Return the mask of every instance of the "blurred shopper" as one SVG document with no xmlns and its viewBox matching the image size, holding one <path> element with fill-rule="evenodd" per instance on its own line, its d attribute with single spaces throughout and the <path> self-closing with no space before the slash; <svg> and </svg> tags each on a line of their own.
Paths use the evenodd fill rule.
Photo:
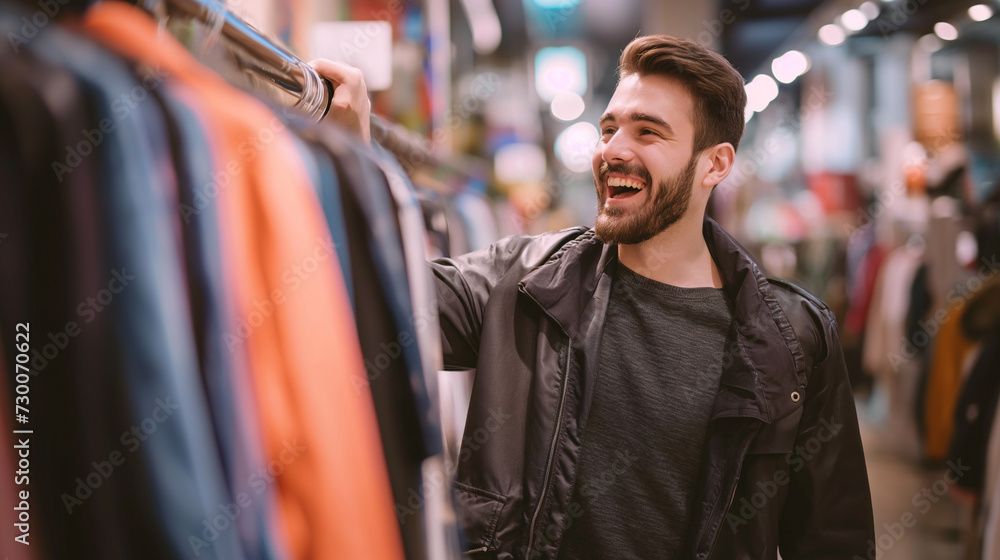
<svg viewBox="0 0 1000 560">
<path fill-rule="evenodd" d="M 458 470 L 457 496 L 470 552 L 474 558 L 623 558 L 774 559 L 779 548 L 782 558 L 874 558 L 875 548 L 870 492 L 855 409 L 833 313 L 818 299 L 791 284 L 767 279 L 744 249 L 704 213 L 711 192 L 730 173 L 743 131 L 746 100 L 743 79 L 725 59 L 691 42 L 667 36 L 648 36 L 635 39 L 621 55 L 617 89 L 600 121 L 602 135 L 592 160 L 599 209 L 595 227 L 504 239 L 486 250 L 431 263 L 437 286 L 446 365 L 477 371 Z M 358 118 L 344 121 L 364 136 L 368 118 L 360 75 L 334 69 L 343 108 L 358 106 Z"/>
</svg>

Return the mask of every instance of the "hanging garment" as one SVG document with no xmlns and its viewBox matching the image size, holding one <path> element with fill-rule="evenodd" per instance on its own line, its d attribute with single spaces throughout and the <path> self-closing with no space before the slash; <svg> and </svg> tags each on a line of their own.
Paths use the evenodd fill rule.
<svg viewBox="0 0 1000 560">
<path fill-rule="evenodd" d="M 992 263 L 1000 253 L 1000 189 L 996 189 L 1000 184 L 999 181 L 994 187 L 993 191 L 975 211 L 975 232 L 980 263 Z"/>
<path fill-rule="evenodd" d="M 980 532 L 982 548 L 982 560 L 1000 560 L 1000 415 L 994 415 L 993 425 L 990 431 L 985 472 L 984 491 L 981 501 L 980 519 L 983 521 Z"/>
<path fill-rule="evenodd" d="M 946 460 L 954 428 L 954 412 L 963 377 L 962 373 L 969 352 L 975 347 L 975 343 L 964 336 L 961 329 L 961 317 L 968 303 L 962 301 L 949 308 L 940 324 L 935 318 L 933 326 L 939 329 L 934 340 L 928 372 L 924 405 L 925 409 L 925 459 L 937 462 Z M 931 337 L 936 334 L 925 329 L 924 333 Z"/>
<path fill-rule="evenodd" d="M 423 215 L 415 194 L 413 185 L 394 156 L 375 143 L 375 160 L 384 174 L 388 188 L 396 207 L 409 283 L 413 312 L 412 321 L 420 354 L 424 383 L 431 407 L 423 412 L 422 423 L 428 443 L 427 452 L 432 455 L 423 461 L 421 469 L 423 484 L 426 554 L 427 558 L 458 558 L 462 552 L 456 514 L 451 491 L 454 481 L 445 466 L 443 435 L 441 424 L 441 407 L 435 406 L 441 399 L 437 374 L 444 368 L 435 288 L 427 264 L 428 258 L 425 242 L 427 234 L 423 224 Z"/>
<path fill-rule="evenodd" d="M 920 379 L 921 366 L 919 348 L 929 345 L 931 338 L 926 334 L 914 340 L 905 337 L 906 320 L 910 302 L 909 290 L 901 290 L 899 286 L 911 286 L 922 261 L 923 245 L 907 244 L 891 250 L 877 276 L 865 328 L 862 361 L 864 371 L 872 375 L 878 387 L 887 397 L 888 405 L 882 433 L 895 449 L 907 457 L 918 458 L 920 454 L 920 436 L 913 413 L 913 404 Z"/>
<path fill-rule="evenodd" d="M 870 386 L 871 378 L 863 371 L 862 362 L 864 351 L 864 334 L 875 281 L 886 253 L 879 243 L 874 243 L 864 255 L 856 272 L 852 287 L 848 294 L 848 306 L 841 332 L 845 340 L 844 347 L 845 361 L 849 374 L 850 384 L 856 390 Z"/>
<path fill-rule="evenodd" d="M 982 287 L 972 293 L 969 305 L 961 318 L 963 332 L 970 338 L 978 339 L 1000 328 L 1000 277 L 992 275 L 983 283 Z"/>
<path fill-rule="evenodd" d="M 443 199 L 446 216 L 449 226 L 449 254 L 458 256 L 466 254 L 470 252 L 469 233 L 458 212 L 452 200 L 448 198 Z"/>
<path fill-rule="evenodd" d="M 967 337 L 979 341 L 981 350 L 964 382 L 955 410 L 955 427 L 950 448 L 950 458 L 956 461 L 960 459 L 972 467 L 968 474 L 959 480 L 958 484 L 984 497 L 986 482 L 992 474 L 987 470 L 989 444 L 997 405 L 1000 398 L 1000 282 L 993 278 L 972 296 L 961 318 L 962 333 Z"/>
<path fill-rule="evenodd" d="M 191 87 L 208 108 L 206 127 L 220 132 L 217 160 L 240 170 L 217 196 L 224 249 L 238 304 L 237 332 L 225 334 L 230 351 L 246 353 L 258 401 L 265 444 L 265 457 L 280 473 L 271 472 L 278 494 L 281 525 L 293 558 L 401 558 L 399 535 L 392 518 L 392 500 L 386 480 L 385 464 L 379 453 L 379 439 L 345 289 L 320 209 L 282 122 L 257 101 L 233 88 L 195 61 L 174 39 L 158 35 L 156 22 L 135 7 L 115 1 L 95 4 L 84 20 L 85 29 L 116 50 L 143 63 L 155 66 Z M 250 139 L 258 138 L 258 146 L 240 154 L 239 145 Z"/>
<path fill-rule="evenodd" d="M 910 291 L 900 289 L 901 286 L 911 286 L 922 262 L 923 246 L 907 244 L 896 248 L 889 252 L 877 276 L 866 321 L 863 363 L 865 370 L 880 379 L 886 380 L 893 372 L 897 372 L 901 364 L 911 353 L 911 347 L 916 346 L 913 341 L 905 337 L 906 320 L 910 302 Z"/>
<path fill-rule="evenodd" d="M 927 231 L 934 233 L 926 238 L 925 261 L 928 265 L 928 285 L 933 299 L 938 305 L 952 297 L 953 289 L 969 278 L 969 273 L 956 259 L 956 243 L 960 232 L 966 228 L 958 210 L 959 202 L 948 197 L 939 197 L 932 202 L 932 213 Z"/>
<path fill-rule="evenodd" d="M 425 523 L 423 505 L 425 501 L 421 472 L 423 461 L 433 453 L 427 434 L 434 435 L 424 428 L 428 408 L 426 391 L 397 219 L 385 179 L 371 158 L 372 153 L 354 148 L 355 142 L 343 132 L 323 127 L 309 133 L 331 154 L 338 173 L 343 214 L 348 233 L 356 309 L 367 310 L 355 316 L 367 377 L 364 383 L 372 393 L 395 502 L 397 519 L 402 532 L 406 558 L 426 558 Z"/>
<path fill-rule="evenodd" d="M 162 119 L 153 105 L 122 106 L 125 117 L 113 110 L 123 92 L 146 91 L 135 77 L 104 51 L 51 25 L 30 42 L 30 52 L 51 65 L 68 69 L 87 91 L 96 113 L 84 124 L 70 114 L 53 119 L 77 134 L 55 134 L 52 139 L 69 140 L 45 163 L 46 173 L 31 186 L 26 223 L 46 230 L 28 236 L 27 255 L 45 256 L 28 270 L 32 283 L 30 317 L 60 347 L 40 361 L 35 395 L 47 405 L 39 417 L 42 429 L 54 437 L 39 456 L 43 525 L 54 538 L 46 540 L 54 557 L 154 558 L 171 557 L 187 552 L 187 536 L 222 500 L 210 439 L 203 434 L 203 408 L 183 329 L 185 303 L 168 288 L 157 293 L 172 276 L 169 240 L 155 202 L 117 221 L 116 211 L 150 186 L 171 181 L 171 174 L 157 172 L 160 161 L 152 155 L 162 139 Z M 40 94 L 58 111 L 73 110 L 73 97 L 54 97 L 55 89 Z M 219 551 L 238 555 L 230 535 L 219 538 Z M 177 518 L 194 521 L 191 527 L 169 522 Z M 114 228 L 132 228 L 136 219 L 141 225 L 123 235 Z M 60 89 L 69 90 L 73 81 L 66 81 Z M 184 414 L 177 413 L 178 403 L 184 403 Z M 96 192 L 86 185 L 102 185 Z"/>
<path fill-rule="evenodd" d="M 906 319 L 905 334 L 907 340 L 913 340 L 916 333 L 922 329 L 921 325 L 926 318 L 933 305 L 932 297 L 928 284 L 928 268 L 926 264 L 921 264 L 914 273 L 913 281 L 909 286 L 909 301 Z M 929 346 L 924 346 L 919 349 L 926 355 Z"/>
<path fill-rule="evenodd" d="M 845 290 L 847 294 L 853 294 L 856 288 L 856 284 L 860 276 L 860 269 L 869 251 L 876 241 L 876 234 L 873 222 L 869 222 L 852 232 L 847 241 L 845 260 Z"/>
<path fill-rule="evenodd" d="M 127 117 L 121 115 L 113 132 L 107 132 L 100 145 L 105 156 L 99 177 L 99 199 L 104 212 L 107 255 L 114 276 L 123 286 L 114 301 L 114 330 L 120 346 L 119 355 L 133 422 L 143 430 L 121 439 L 130 454 L 140 450 L 147 481 L 135 480 L 128 491 L 139 493 L 138 485 L 151 493 L 145 524 L 163 530 L 167 545 L 157 550 L 161 556 L 187 555 L 192 551 L 191 536 L 202 534 L 202 524 L 218 516 L 220 505 L 235 502 L 227 489 L 216 442 L 210 429 L 211 421 L 203 388 L 183 264 L 183 247 L 178 233 L 177 182 L 164 116 L 149 92 L 163 84 L 163 76 L 154 72 L 137 78 L 123 72 L 119 78 L 100 66 L 101 60 L 87 60 L 78 71 L 102 97 L 103 106 L 114 109 L 123 91 L 131 97 Z M 222 558 L 243 556 L 236 531 L 213 532 L 211 555 Z"/>
<path fill-rule="evenodd" d="M 423 214 L 425 227 L 428 233 L 427 244 L 427 253 L 430 260 L 451 256 L 449 226 L 442 195 L 428 189 L 418 189 L 416 193 Z"/>
<path fill-rule="evenodd" d="M 982 343 L 982 350 L 963 385 L 955 406 L 954 429 L 950 445 L 949 458 L 953 461 L 970 467 L 970 471 L 958 480 L 957 484 L 981 496 L 986 475 L 985 469 L 988 445 L 1000 391 L 1000 329 L 986 336 Z"/>
<path fill-rule="evenodd" d="M 354 294 L 348 236 L 341 204 L 340 187 L 336 169 L 331 159 L 330 154 L 321 147 L 313 143 L 307 143 L 303 148 L 308 150 L 311 158 L 315 163 L 317 177 L 315 183 L 317 192 L 332 239 L 335 244 L 349 299 L 354 306 Z"/>
<path fill-rule="evenodd" d="M 462 220 L 464 228 L 467 233 L 467 239 L 470 251 L 484 249 L 499 239 L 496 222 L 486 197 L 481 193 L 467 188 L 459 192 L 454 198 L 455 208 Z"/>
<path fill-rule="evenodd" d="M 917 270 L 909 290 L 910 296 L 905 328 L 906 340 L 915 340 L 916 333 L 923 330 L 922 326 L 932 305 L 931 296 L 927 283 L 927 265 L 922 263 Z M 928 344 L 916 348 L 918 354 L 912 358 L 909 364 L 917 378 L 914 398 L 911 402 L 912 412 L 916 425 L 918 434 L 926 434 L 925 404 L 927 380 L 929 365 L 929 356 L 932 344 Z"/>
<path fill-rule="evenodd" d="M 849 295 L 849 307 L 844 327 L 847 332 L 854 336 L 861 336 L 865 328 L 876 280 L 886 255 L 886 250 L 876 242 L 868 251 L 861 262 L 853 288 Z"/>
<path fill-rule="evenodd" d="M 398 161 L 387 150 L 375 144 L 375 160 L 385 177 L 388 188 L 396 209 L 410 290 L 413 313 L 412 318 L 420 355 L 425 387 L 430 403 L 437 403 L 437 373 L 443 366 L 436 294 L 430 272 L 426 265 L 427 255 L 425 248 L 426 230 L 423 225 L 422 212 L 414 192 L 414 188 Z M 442 449 L 439 445 L 440 424 L 437 411 L 433 406 L 422 412 L 427 416 L 423 422 L 428 439 L 432 444 L 432 453 L 437 454 Z"/>
<path fill-rule="evenodd" d="M 224 277 L 217 214 L 208 207 L 219 178 L 213 174 L 212 142 L 203 126 L 205 119 L 197 113 L 199 104 L 196 96 L 181 83 L 171 83 L 151 93 L 165 111 L 178 182 L 178 206 L 182 223 L 179 228 L 184 241 L 185 270 L 201 369 L 230 496 L 235 500 L 228 505 L 239 504 L 238 515 L 234 521 L 245 559 L 272 559 L 285 557 L 285 549 L 271 523 L 275 512 L 273 487 L 253 487 L 255 465 L 266 465 L 258 438 L 260 431 L 259 418 L 247 380 L 248 371 L 226 346 L 223 334 L 233 329 L 226 321 L 233 315 L 225 287 L 231 285 Z M 200 557 L 201 542 L 194 541 L 192 548 L 198 547 Z M 205 534 L 197 536 L 209 542 Z"/>
<path fill-rule="evenodd" d="M 407 211 L 401 211 L 386 175 L 379 166 L 378 156 L 368 149 L 364 149 L 341 131 L 330 128 L 320 128 L 316 137 L 334 158 L 338 173 L 345 216 L 350 220 L 348 230 L 354 233 L 366 232 L 367 240 L 356 234 L 351 240 L 351 255 L 357 255 L 365 246 L 372 257 L 375 277 L 390 309 L 390 315 L 397 331 L 393 338 L 397 340 L 407 373 L 407 381 L 419 414 L 415 428 L 423 431 L 424 445 L 429 455 L 441 453 L 440 428 L 436 407 L 432 405 L 435 380 L 425 371 L 441 363 L 437 323 L 436 305 L 427 285 L 423 283 L 427 274 L 425 254 L 418 246 L 423 237 L 418 215 L 404 191 L 397 194 Z M 408 187 L 397 182 L 395 189 L 405 191 Z M 415 237 L 404 242 L 401 229 L 410 237 Z M 418 260 L 422 266 L 411 268 L 410 263 Z M 367 373 L 377 375 L 378 366 Z M 362 277 L 356 274 L 355 285 Z M 357 216 L 350 216 L 352 207 Z"/>
</svg>

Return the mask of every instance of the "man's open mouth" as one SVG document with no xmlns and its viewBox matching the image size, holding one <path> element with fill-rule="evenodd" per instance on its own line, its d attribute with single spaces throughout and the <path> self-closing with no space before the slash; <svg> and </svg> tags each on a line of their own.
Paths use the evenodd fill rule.
<svg viewBox="0 0 1000 560">
<path fill-rule="evenodd" d="M 609 198 L 626 198 L 632 196 L 642 191 L 645 187 L 644 183 L 633 178 L 609 177 L 607 180 Z"/>
</svg>

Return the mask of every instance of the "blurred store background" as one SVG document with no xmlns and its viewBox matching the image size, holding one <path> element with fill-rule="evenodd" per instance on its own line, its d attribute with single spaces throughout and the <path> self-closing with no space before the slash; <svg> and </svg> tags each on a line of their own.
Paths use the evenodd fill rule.
<svg viewBox="0 0 1000 560">
<path fill-rule="evenodd" d="M 823 299 L 837 313 L 862 418 L 875 502 L 877 540 L 868 552 L 871 559 L 953 559 L 986 557 L 982 543 L 996 527 L 998 435 L 990 437 L 998 393 L 997 329 L 1000 325 L 997 190 L 1000 173 L 1000 26 L 996 2 L 927 0 L 727 0 L 695 2 L 568 0 L 429 0 L 421 4 L 382 2 L 324 2 L 311 11 L 318 18 L 381 19 L 388 9 L 393 26 L 392 83 L 374 94 L 374 110 L 422 134 L 451 167 L 423 169 L 424 183 L 458 219 L 447 250 L 454 254 L 482 247 L 500 236 L 592 224 L 596 210 L 589 156 L 599 135 L 595 123 L 613 93 L 618 53 L 637 34 L 665 33 L 687 38 L 724 54 L 745 77 L 749 98 L 746 133 L 732 175 L 716 189 L 709 212 L 750 249 L 771 275 L 795 280 Z M 972 477 L 946 473 L 958 456 L 977 456 Z M 307 53 L 335 57 L 335 50 Z"/>
</svg>

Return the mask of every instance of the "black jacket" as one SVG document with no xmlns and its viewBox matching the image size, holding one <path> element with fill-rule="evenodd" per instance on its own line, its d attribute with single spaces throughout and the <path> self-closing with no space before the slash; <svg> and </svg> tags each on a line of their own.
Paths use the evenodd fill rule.
<svg viewBox="0 0 1000 560">
<path fill-rule="evenodd" d="M 474 557 L 509 559 L 556 557 L 565 528 L 582 509 L 572 502 L 585 425 L 596 382 L 599 349 L 618 247 L 601 243 L 591 229 L 574 228 L 542 235 L 507 238 L 485 250 L 432 263 L 438 294 L 446 366 L 477 369 L 457 473 L 460 517 Z M 726 358 L 703 449 L 703 468 L 697 488 L 687 559 L 774 559 L 779 546 L 784 560 L 867 557 L 874 540 L 871 499 L 857 419 L 834 316 L 822 302 L 794 285 L 766 279 L 744 249 L 713 221 L 706 219 L 703 233 L 733 303 L 738 352 Z"/>
</svg>

